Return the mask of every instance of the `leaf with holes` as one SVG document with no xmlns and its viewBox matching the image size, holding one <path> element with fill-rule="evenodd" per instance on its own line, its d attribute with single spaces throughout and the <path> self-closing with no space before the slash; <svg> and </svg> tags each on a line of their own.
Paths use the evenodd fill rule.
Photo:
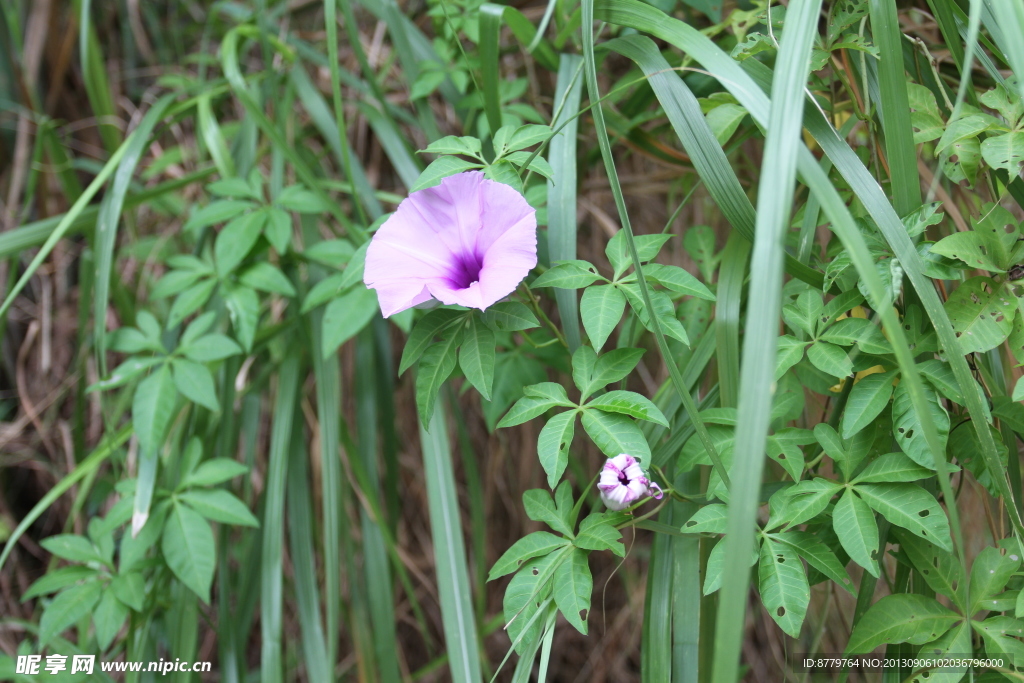
<svg viewBox="0 0 1024 683">
<path fill-rule="evenodd" d="M 1010 264 L 1006 262 L 1008 255 L 1000 252 L 998 243 L 994 243 L 990 236 L 978 231 L 957 232 L 946 237 L 933 245 L 930 251 L 935 254 L 960 260 L 973 268 L 979 268 L 992 272 L 1004 272 Z"/>
<path fill-rule="evenodd" d="M 878 528 L 872 509 L 849 488 L 843 494 L 833 511 L 833 527 L 843 548 L 851 558 L 875 577 L 879 576 L 877 557 L 879 546 Z"/>
<path fill-rule="evenodd" d="M 944 512 L 934 497 L 918 485 L 907 483 L 867 483 L 856 485 L 855 490 L 872 508 L 881 514 L 892 524 L 902 527 L 952 553 L 949 525 Z"/>
<path fill-rule="evenodd" d="M 759 590 L 762 602 L 768 612 L 784 632 L 793 637 L 798 637 L 805 617 L 810 597 L 810 591 L 804 568 L 799 557 L 791 546 L 777 542 L 766 536 L 762 543 L 759 559 Z"/>
<path fill-rule="evenodd" d="M 1024 637 L 1024 622 L 1007 616 L 992 616 L 982 622 L 972 622 L 975 632 L 981 635 L 986 647 L 987 656 L 1005 655 L 1016 668 L 1024 664 L 1024 643 L 1017 639 Z"/>
<path fill-rule="evenodd" d="M 935 466 L 919 416 L 911 401 L 909 390 L 906 383 L 902 382 L 895 389 L 892 407 L 893 433 L 901 449 L 916 462 L 924 467 L 934 470 Z M 941 403 L 935 390 L 927 383 L 923 383 L 923 390 L 937 438 L 944 447 L 949 434 L 949 417 Z"/>
<path fill-rule="evenodd" d="M 701 507 L 688 521 L 683 524 L 681 531 L 685 533 L 708 533 L 723 534 L 727 531 L 728 513 L 727 505 L 713 504 Z"/>
<path fill-rule="evenodd" d="M 490 581 L 518 570 L 525 561 L 548 554 L 569 544 L 568 540 L 545 531 L 538 531 L 527 535 L 516 542 L 503 554 L 490 570 L 487 581 Z"/>
<path fill-rule="evenodd" d="M 830 548 L 814 534 L 806 531 L 788 531 L 780 534 L 770 534 L 769 537 L 783 544 L 789 545 L 809 564 L 844 589 L 853 594 L 853 583 L 842 564 Z"/>
<path fill-rule="evenodd" d="M 934 95 L 930 89 L 925 86 L 909 81 L 906 85 L 910 109 L 910 120 L 913 132 L 913 141 L 915 145 L 937 139 L 942 135 L 945 125 L 937 105 Z"/>
<path fill-rule="evenodd" d="M 915 594 L 897 594 L 883 597 L 866 611 L 852 633 L 845 652 L 849 654 L 868 654 L 881 644 L 909 643 L 919 645 L 936 639 L 962 618 L 932 598 Z"/>
<path fill-rule="evenodd" d="M 788 528 L 812 519 L 825 510 L 832 497 L 843 488 L 840 484 L 821 478 L 817 478 L 800 482 L 772 496 L 772 515 L 767 528 L 774 528 L 785 523 Z"/>
<path fill-rule="evenodd" d="M 1012 329 L 1014 310 L 1012 306 L 1013 296 L 991 278 L 985 277 L 975 277 L 966 281 L 957 288 L 946 302 L 945 307 L 964 353 L 984 352 L 996 347 L 1007 339 Z"/>
<path fill-rule="evenodd" d="M 976 556 L 971 567 L 969 587 L 969 593 L 971 600 L 970 615 L 984 608 L 983 601 L 988 600 L 1004 590 L 1008 581 L 1021 566 L 1021 557 L 1006 550 L 994 547 L 987 547 Z"/>
<path fill-rule="evenodd" d="M 503 613 L 508 635 L 513 643 L 517 642 L 516 651 L 520 654 L 524 653 L 528 645 L 540 636 L 542 625 L 539 619 L 530 624 L 532 618 L 551 591 L 551 580 L 555 570 L 565 559 L 565 551 L 558 551 L 527 561 L 511 580 L 505 592 L 503 603 Z"/>
<path fill-rule="evenodd" d="M 568 462 L 568 453 L 574 434 L 574 428 L 577 411 L 571 410 L 554 416 L 545 425 L 538 436 L 538 456 L 541 464 L 547 474 L 548 483 L 550 488 L 554 489 L 561 477 Z"/>
<path fill-rule="evenodd" d="M 964 578 L 963 568 L 954 556 L 935 545 L 901 528 L 893 528 L 892 532 L 903 551 L 931 589 L 950 598 L 959 609 L 963 610 Z"/>
<path fill-rule="evenodd" d="M 553 582 L 553 594 L 556 605 L 570 623 L 583 634 L 587 633 L 587 616 L 589 615 L 593 580 L 588 564 L 588 552 L 577 548 L 571 551 L 567 559 L 558 566 L 554 573 Z"/>
<path fill-rule="evenodd" d="M 1012 131 L 1001 135 L 990 137 L 982 142 L 980 148 L 982 157 L 993 168 L 1006 170 L 1012 178 L 1018 177 L 1024 164 L 1024 131 Z"/>
<path fill-rule="evenodd" d="M 767 455 L 782 466 L 794 481 L 799 481 L 802 475 L 805 461 L 803 453 L 800 447 L 815 442 L 815 437 L 810 430 L 789 427 L 778 430 L 775 434 L 768 436 L 766 446 Z"/>
</svg>

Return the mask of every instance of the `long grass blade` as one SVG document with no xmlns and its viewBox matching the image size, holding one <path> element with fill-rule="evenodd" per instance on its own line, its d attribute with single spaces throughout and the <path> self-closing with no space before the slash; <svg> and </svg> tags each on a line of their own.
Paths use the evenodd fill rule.
<svg viewBox="0 0 1024 683">
<path fill-rule="evenodd" d="M 424 428 L 420 420 L 420 433 L 430 513 L 430 520 L 445 640 L 449 654 L 449 666 L 454 683 L 478 683 L 481 679 L 478 638 L 469 587 L 469 579 L 445 415 L 446 409 L 443 399 L 437 403 L 428 428 Z"/>
</svg>

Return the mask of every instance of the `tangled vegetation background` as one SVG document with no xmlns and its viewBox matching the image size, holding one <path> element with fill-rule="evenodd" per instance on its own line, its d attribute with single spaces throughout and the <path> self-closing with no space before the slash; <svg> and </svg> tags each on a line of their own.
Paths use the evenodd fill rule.
<svg viewBox="0 0 1024 683">
<path fill-rule="evenodd" d="M 18 674 L 17 655 L 94 653 L 102 661 L 213 661 L 212 674 L 172 673 L 176 681 L 837 681 L 838 671 L 798 672 L 798 653 L 885 653 L 890 656 L 969 655 L 1003 661 L 997 669 L 925 671 L 904 664 L 884 672 L 884 681 L 1021 680 L 1024 661 L 1020 440 L 1024 435 L 1024 288 L 1024 97 L 1024 5 L 1018 0 L 580 0 L 495 5 L 474 0 L 76 2 L 6 0 L 0 16 L 0 679 L 86 680 L 82 674 Z M 363 285 L 368 242 L 404 198 L 470 171 L 513 188 L 536 210 L 538 265 L 507 297 L 481 311 L 453 306 L 410 308 L 383 319 L 375 292 Z M 622 484 L 663 497 L 608 511 L 595 484 L 608 457 Z M 846 680 L 883 680 L 882 672 L 853 672 Z"/>
</svg>

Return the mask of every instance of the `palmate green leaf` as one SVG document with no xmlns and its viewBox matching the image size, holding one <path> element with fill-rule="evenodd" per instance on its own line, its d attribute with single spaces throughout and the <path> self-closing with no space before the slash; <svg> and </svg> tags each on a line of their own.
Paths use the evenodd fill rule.
<svg viewBox="0 0 1024 683">
<path fill-rule="evenodd" d="M 214 255 L 218 273 L 222 278 L 232 272 L 245 258 L 260 237 L 267 218 L 267 211 L 260 210 L 244 214 L 228 222 L 217 236 L 214 245 Z"/>
<path fill-rule="evenodd" d="M 605 249 L 606 255 L 614 270 L 615 278 L 619 278 L 632 264 L 627 245 L 625 233 L 620 229 L 608 242 Z M 634 240 L 639 258 L 642 264 L 653 260 L 664 245 L 674 235 L 668 234 L 652 234 L 650 235 L 635 235 Z"/>
<path fill-rule="evenodd" d="M 97 562 L 103 565 L 107 564 L 96 547 L 86 537 L 70 534 L 62 534 L 45 538 L 40 544 L 46 550 L 55 556 L 72 562 L 81 563 Z"/>
<path fill-rule="evenodd" d="M 466 377 L 481 394 L 485 400 L 490 400 L 494 373 L 495 347 L 496 342 L 494 332 L 482 322 L 479 318 L 474 316 L 470 321 L 463 338 L 462 344 L 459 355 L 459 364 Z"/>
<path fill-rule="evenodd" d="M 963 566 L 950 554 L 936 545 L 897 527 L 893 532 L 903 551 L 931 589 L 951 599 L 959 609 L 964 610 L 963 598 L 965 586 Z"/>
<path fill-rule="evenodd" d="M 209 592 L 215 570 L 216 556 L 213 534 L 207 521 L 195 511 L 183 505 L 174 504 L 164 527 L 161 548 L 168 566 L 177 578 L 205 602 L 209 605 Z"/>
<path fill-rule="evenodd" d="M 462 337 L 463 332 L 461 327 L 449 330 L 442 340 L 429 347 L 421 358 L 415 381 L 417 407 L 421 420 L 424 425 L 428 424 L 433 412 L 438 393 L 443 383 L 448 379 L 455 367 L 456 361 L 456 351 Z"/>
<path fill-rule="evenodd" d="M 607 412 L 620 413 L 638 419 L 650 421 L 668 428 L 669 424 L 662 412 L 647 398 L 634 392 L 619 390 L 615 390 L 598 396 L 587 403 L 586 407 L 593 408 Z"/>
<path fill-rule="evenodd" d="M 712 504 L 701 507 L 682 527 L 681 531 L 685 533 L 705 533 L 724 534 L 727 529 L 727 523 L 728 513 L 727 506 L 719 504 Z"/>
<path fill-rule="evenodd" d="M 647 441 L 639 427 L 627 417 L 613 413 L 606 413 L 594 410 L 583 410 L 582 423 L 587 433 L 602 452 L 609 457 L 614 457 L 620 454 L 628 454 L 636 458 L 643 467 L 650 462 L 651 452 Z"/>
<path fill-rule="evenodd" d="M 212 374 L 206 367 L 199 363 L 181 358 L 176 358 L 171 361 L 174 383 L 180 393 L 188 399 L 214 412 L 219 412 L 220 406 Z"/>
<path fill-rule="evenodd" d="M 102 650 L 106 650 L 111 644 L 127 618 L 129 613 L 129 609 L 117 599 L 112 591 L 107 590 L 102 596 L 95 608 L 92 619 L 98 646 Z"/>
<path fill-rule="evenodd" d="M 497 331 L 516 331 L 538 327 L 540 323 L 532 312 L 523 303 L 516 301 L 508 301 L 498 303 L 488 308 L 483 317 L 485 324 Z"/>
<path fill-rule="evenodd" d="M 569 544 L 568 540 L 545 531 L 538 531 L 527 535 L 514 543 L 498 560 L 490 570 L 487 580 L 491 581 L 519 569 L 522 563 L 533 558 L 543 556 Z"/>
<path fill-rule="evenodd" d="M 925 86 L 916 83 L 908 82 L 906 86 L 910 107 L 910 120 L 913 130 L 913 144 L 919 144 L 939 138 L 943 133 L 945 126 L 933 93 Z"/>
<path fill-rule="evenodd" d="M 577 411 L 570 410 L 554 416 L 543 427 L 538 438 L 538 457 L 543 468 L 547 475 L 549 487 L 554 489 L 562 475 L 568 462 L 568 453 L 573 437 Z"/>
<path fill-rule="evenodd" d="M 851 558 L 875 577 L 879 575 L 877 556 L 879 548 L 879 539 L 878 528 L 872 509 L 849 488 L 843 494 L 833 511 L 833 527 L 844 549 Z"/>
<path fill-rule="evenodd" d="M 1024 664 L 1024 643 L 1017 639 L 1024 637 L 1024 622 L 1007 616 L 993 616 L 980 623 L 976 621 L 972 622 L 975 632 L 981 634 L 986 646 L 986 653 L 990 656 L 1002 654 L 1006 656 L 1008 660 L 1007 664 L 1012 663 L 1015 667 Z"/>
<path fill-rule="evenodd" d="M 870 506 L 881 514 L 892 524 L 902 527 L 950 552 L 953 552 L 948 521 L 944 512 L 934 497 L 919 486 L 909 483 L 866 483 L 857 485 L 855 490 Z"/>
<path fill-rule="evenodd" d="M 596 267 L 587 261 L 575 260 L 558 261 L 549 269 L 532 282 L 530 287 L 556 287 L 564 289 L 576 289 L 587 287 L 597 281 L 606 279 L 598 274 Z"/>
<path fill-rule="evenodd" d="M 820 292 L 809 290 L 802 291 L 796 301 L 783 307 L 782 312 L 783 317 L 789 326 L 804 333 L 809 336 L 814 337 L 819 321 L 822 316 L 823 304 Z"/>
<path fill-rule="evenodd" d="M 594 349 L 600 351 L 620 321 L 625 310 L 626 300 L 625 296 L 615 285 L 588 286 L 583 293 L 580 305 L 580 312 L 583 325 L 593 345 Z"/>
<path fill-rule="evenodd" d="M 178 499 L 182 501 L 209 520 L 225 523 L 253 527 L 259 527 L 258 521 L 252 514 L 243 502 L 229 492 L 223 489 L 214 489 L 210 490 L 192 490 L 178 495 Z"/>
<path fill-rule="evenodd" d="M 705 575 L 705 580 L 702 589 L 704 595 L 709 595 L 719 589 L 722 584 L 725 559 L 725 545 L 723 537 L 715 546 L 709 555 Z M 759 548 L 752 548 L 748 566 L 752 566 L 758 562 L 759 558 Z"/>
<path fill-rule="evenodd" d="M 288 297 L 293 297 L 296 293 L 294 288 L 286 276 L 277 268 L 266 262 L 261 262 L 247 268 L 239 274 L 238 278 L 241 283 L 254 289 L 261 291 L 279 294 Z"/>
<path fill-rule="evenodd" d="M 893 349 L 878 327 L 865 319 L 861 318 L 848 317 L 833 324 L 819 336 L 820 340 L 843 346 L 850 346 L 855 344 L 865 353 L 881 355 L 893 353 Z"/>
<path fill-rule="evenodd" d="M 883 454 L 874 460 L 854 478 L 853 483 L 871 483 L 914 482 L 932 476 L 934 472 L 919 465 L 902 453 Z"/>
<path fill-rule="evenodd" d="M 335 352 L 342 344 L 360 332 L 379 311 L 378 300 L 375 292 L 357 284 L 353 289 L 328 304 L 324 312 L 322 323 L 323 328 L 321 352 L 324 358 Z"/>
<path fill-rule="evenodd" d="M 677 340 L 689 346 L 689 340 L 685 330 L 677 316 L 674 304 L 666 292 L 658 290 L 650 290 L 649 293 L 657 321 L 661 327 L 664 334 Z M 626 296 L 631 307 L 644 326 L 653 332 L 652 322 L 644 304 L 639 288 L 636 284 L 621 284 L 621 290 Z"/>
<path fill-rule="evenodd" d="M 569 552 L 567 559 L 558 566 L 554 572 L 552 589 L 555 602 L 561 612 L 572 625 L 583 634 L 587 633 L 587 619 L 589 615 L 593 580 L 588 564 L 588 552 L 577 548 Z"/>
<path fill-rule="evenodd" d="M 936 639 L 962 618 L 932 598 L 914 594 L 897 594 L 883 597 L 866 611 L 855 628 L 845 650 L 846 654 L 868 654 L 881 644 L 911 643 L 917 646 Z"/>
<path fill-rule="evenodd" d="M 45 647 L 52 639 L 84 617 L 92 613 L 95 606 L 99 601 L 103 590 L 102 584 L 96 580 L 66 589 L 56 596 L 43 612 L 39 622 L 39 642 L 40 648 Z"/>
<path fill-rule="evenodd" d="M 440 183 L 443 178 L 466 171 L 485 167 L 482 163 L 466 160 L 453 156 L 440 156 L 425 168 L 409 191 L 413 192 L 431 187 Z"/>
<path fill-rule="evenodd" d="M 553 383 L 542 383 L 523 388 L 525 395 L 513 406 L 497 425 L 497 427 L 508 427 L 518 425 L 541 415 L 556 406 L 575 407 L 568 399 L 563 386 Z M 542 390 L 542 385 L 554 385 L 549 388 L 545 386 Z M 532 390 L 536 393 L 525 393 Z"/>
<path fill-rule="evenodd" d="M 573 537 L 572 529 L 569 518 L 571 511 L 563 506 L 559 507 L 553 499 L 550 493 L 542 489 L 530 489 L 524 493 L 522 498 L 525 512 L 530 519 L 546 523 L 553 529 L 571 538 Z M 559 486 L 558 493 L 568 490 Z"/>
<path fill-rule="evenodd" d="M 1011 332 L 1014 318 L 1013 296 L 991 278 L 983 277 L 975 277 L 964 282 L 955 290 L 946 302 L 945 307 L 964 353 L 988 351 L 1005 341 Z"/>
<path fill-rule="evenodd" d="M 242 352 L 241 347 L 227 336 L 215 333 L 203 336 L 186 346 L 179 346 L 179 351 L 192 361 L 203 362 L 210 362 L 219 361 Z"/>
<path fill-rule="evenodd" d="M 969 594 L 971 599 L 971 604 L 969 613 L 973 615 L 983 607 L 983 603 L 1004 590 L 1008 581 L 1021 566 L 1021 557 L 1006 550 L 994 547 L 986 547 L 975 557 L 970 574 Z"/>
<path fill-rule="evenodd" d="M 224 200 L 213 202 L 198 210 L 188 219 L 183 227 L 184 232 L 193 232 L 203 228 L 235 218 L 241 213 L 256 206 L 253 202 L 244 200 Z"/>
<path fill-rule="evenodd" d="M 511 581 L 506 589 L 503 601 L 503 613 L 508 635 L 513 643 L 518 643 L 515 650 L 521 655 L 525 652 L 528 644 L 538 639 L 543 625 L 537 619 L 530 625 L 531 619 L 551 592 L 552 577 L 560 564 L 566 561 L 567 549 L 550 553 L 544 556 L 527 561 Z"/>
<path fill-rule="evenodd" d="M 195 312 L 207 302 L 212 294 L 217 284 L 216 279 L 211 278 L 201 280 L 183 291 L 177 296 L 168 314 L 167 323 L 169 327 L 174 327 L 181 323 L 184 319 Z"/>
<path fill-rule="evenodd" d="M 998 246 L 990 236 L 978 231 L 956 232 L 942 239 L 931 247 L 931 252 L 940 255 L 960 260 L 973 268 L 979 268 L 992 272 L 1004 272 L 1009 266 L 1005 254 L 1001 254 L 996 250 Z"/>
<path fill-rule="evenodd" d="M 251 351 L 259 316 L 259 298 L 255 291 L 247 287 L 240 286 L 229 289 L 225 299 L 235 332 L 236 337 L 246 351 Z"/>
<path fill-rule="evenodd" d="M 581 530 L 573 542 L 576 547 L 587 550 L 609 550 L 620 557 L 624 557 L 626 550 L 621 541 L 622 534 L 611 522 L 581 526 Z"/>
<path fill-rule="evenodd" d="M 802 360 L 805 348 L 809 345 L 809 342 L 799 340 L 792 336 L 788 335 L 781 335 L 778 340 L 777 364 L 774 379 L 777 381 L 791 368 Z"/>
<path fill-rule="evenodd" d="M 233 460 L 226 458 L 215 458 L 202 463 L 182 480 L 181 486 L 185 488 L 195 486 L 211 486 L 222 483 L 248 472 L 249 468 Z"/>
<path fill-rule="evenodd" d="M 930 469 L 936 469 L 932 454 L 927 444 L 920 418 L 913 406 L 905 382 L 901 382 L 895 389 L 892 410 L 894 436 L 903 451 L 919 464 Z M 944 447 L 949 433 L 949 418 L 934 389 L 924 382 L 923 389 L 936 435 Z"/>
<path fill-rule="evenodd" d="M 854 593 L 852 580 L 839 560 L 830 548 L 813 533 L 802 531 L 788 531 L 780 534 L 770 534 L 768 537 L 782 544 L 791 546 L 796 552 L 801 557 L 813 567 L 850 593 Z"/>
<path fill-rule="evenodd" d="M 456 319 L 464 317 L 466 313 L 446 308 L 439 308 L 430 311 L 413 327 L 406 341 L 400 363 L 398 372 L 400 376 L 419 359 L 427 348 L 443 330 L 454 323 Z"/>
<path fill-rule="evenodd" d="M 784 428 L 779 430 L 774 434 L 768 436 L 766 444 L 766 453 L 783 467 L 794 481 L 799 481 L 803 472 L 805 461 L 803 453 L 799 446 L 815 443 L 815 437 L 810 430 L 795 428 Z"/>
<path fill-rule="evenodd" d="M 847 377 L 853 372 L 853 364 L 846 352 L 840 346 L 819 340 L 810 345 L 807 350 L 807 355 L 812 364 L 820 370 L 834 377 L 840 378 Z"/>
<path fill-rule="evenodd" d="M 622 380 L 636 367 L 644 353 L 644 349 L 630 348 L 622 348 L 613 350 L 597 358 L 590 364 L 593 351 L 588 347 L 582 347 L 574 356 L 574 379 L 576 379 L 576 355 L 580 356 L 581 377 L 577 384 L 581 391 L 581 401 L 585 400 L 595 391 L 603 388 L 609 384 Z M 593 368 L 583 376 L 582 372 L 586 370 L 589 364 Z M 581 351 L 586 348 L 588 352 Z"/>
<path fill-rule="evenodd" d="M 141 612 L 143 608 L 146 595 L 145 588 L 145 582 L 140 572 L 132 572 L 114 577 L 110 585 L 110 590 L 122 604 L 136 611 Z"/>
<path fill-rule="evenodd" d="M 806 613 L 810 598 L 810 590 L 804 568 L 793 548 L 786 544 L 776 542 L 771 537 L 765 536 L 762 542 L 759 559 L 759 590 L 762 602 L 768 612 L 784 632 L 793 637 L 798 637 Z"/>
<path fill-rule="evenodd" d="M 98 571 L 92 568 L 78 565 L 59 568 L 48 572 L 31 584 L 27 590 L 21 595 L 21 603 L 37 597 L 50 594 L 82 581 L 98 577 Z"/>
<path fill-rule="evenodd" d="M 688 295 L 710 301 L 716 301 L 715 295 L 702 283 L 682 267 L 653 263 L 643 266 L 642 271 L 648 280 L 661 285 L 677 294 Z"/>
<path fill-rule="evenodd" d="M 825 510 L 833 496 L 843 488 L 840 484 L 821 478 L 816 478 L 799 482 L 772 497 L 772 512 L 771 519 L 767 528 L 774 528 L 783 523 L 789 528 L 805 522 L 812 519 Z"/>
<path fill-rule="evenodd" d="M 843 438 L 848 439 L 872 423 L 885 408 L 888 404 L 894 390 L 893 381 L 898 371 L 892 370 L 888 372 L 871 374 L 856 382 L 850 392 L 840 424 L 841 431 Z"/>
</svg>

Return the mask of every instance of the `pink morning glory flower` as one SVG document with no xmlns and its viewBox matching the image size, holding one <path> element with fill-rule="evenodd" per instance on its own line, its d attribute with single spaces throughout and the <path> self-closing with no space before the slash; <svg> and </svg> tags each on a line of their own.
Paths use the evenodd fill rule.
<svg viewBox="0 0 1024 683">
<path fill-rule="evenodd" d="M 367 287 L 376 290 L 382 314 L 386 317 L 433 299 L 448 305 L 458 305 L 483 310 L 512 293 L 537 262 L 536 215 L 524 197 L 510 186 L 484 178 L 483 173 L 473 171 L 447 177 L 437 186 L 411 193 L 375 234 L 366 252 L 364 280 Z"/>
<path fill-rule="evenodd" d="M 659 486 L 651 481 L 645 476 L 637 460 L 631 455 L 621 454 L 607 460 L 601 471 L 598 486 L 602 500 L 609 509 L 616 511 L 624 509 L 644 497 L 653 496 L 657 499 L 661 499 L 663 494 Z"/>
</svg>

